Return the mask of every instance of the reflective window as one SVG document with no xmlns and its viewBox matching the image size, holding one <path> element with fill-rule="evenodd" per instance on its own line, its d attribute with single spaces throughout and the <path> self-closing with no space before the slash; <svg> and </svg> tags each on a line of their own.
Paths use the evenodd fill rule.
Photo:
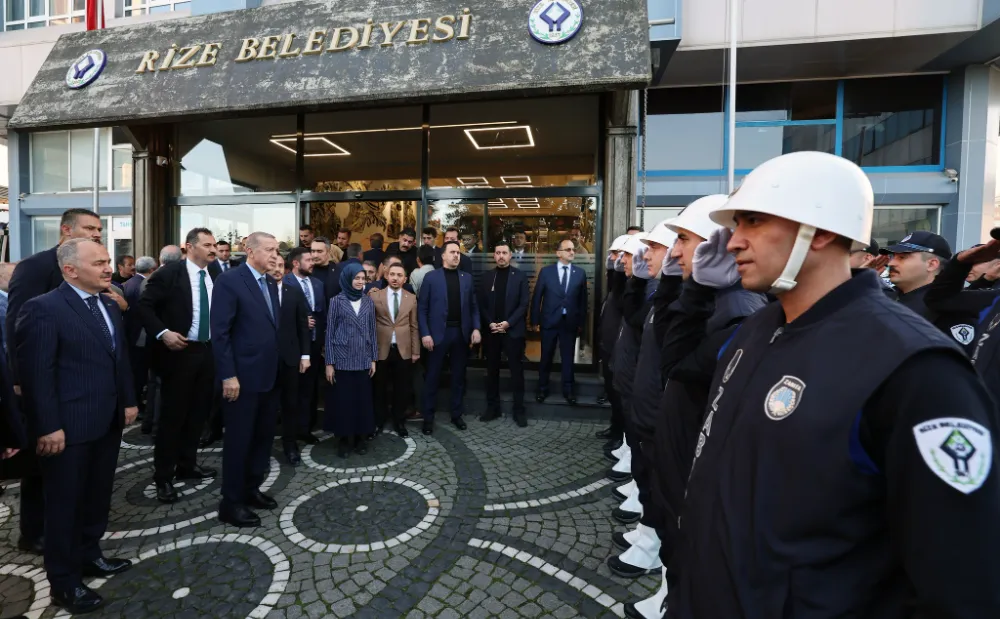
<svg viewBox="0 0 1000 619">
<path fill-rule="evenodd" d="M 180 1 L 168 0 L 124 0 L 124 16 L 130 16 L 161 13 L 190 8 L 189 0 Z"/>
<path fill-rule="evenodd" d="M 940 164 L 940 147 L 942 112 L 943 82 L 942 75 L 850 80 L 845 82 L 844 103 L 845 108 L 842 155 L 862 166 L 890 166 L 935 165 Z"/>
<path fill-rule="evenodd" d="M 181 125 L 178 130 L 177 147 L 180 159 L 179 196 L 212 196 L 259 192 L 290 191 L 297 189 L 294 138 L 290 145 L 280 140 L 289 134 L 295 135 L 296 127 L 296 116 L 280 116 L 203 122 Z"/>
<path fill-rule="evenodd" d="M 883 247 L 900 242 L 907 235 L 917 231 L 928 231 L 940 234 L 940 207 L 934 206 L 905 206 L 897 207 L 875 207 L 872 232 L 873 238 Z"/>
<path fill-rule="evenodd" d="M 4 29 L 9 31 L 73 23 L 81 23 L 85 21 L 85 0 L 5 0 L 3 4 L 4 8 Z"/>
<path fill-rule="evenodd" d="M 88 130 L 69 131 L 70 147 L 70 191 L 93 191 L 94 131 Z M 100 181 L 99 186 L 102 190 L 107 190 L 108 166 L 108 157 L 110 153 L 110 131 L 101 131 L 100 168 L 104 172 L 99 174 Z"/>
<path fill-rule="evenodd" d="M 94 133 L 92 129 L 38 133 L 31 134 L 30 142 L 31 158 L 31 192 L 36 193 L 87 192 L 93 191 L 93 165 Z M 121 137 L 116 137 L 120 130 L 105 128 L 100 131 L 100 155 L 99 188 L 106 191 L 110 183 L 113 190 L 128 190 L 131 186 L 131 145 Z M 119 182 L 123 172 L 119 164 L 127 170 L 127 184 Z M 109 165 L 112 160 L 116 163 L 114 169 Z"/>
<path fill-rule="evenodd" d="M 32 251 L 36 253 L 40 251 L 54 247 L 58 244 L 60 237 L 60 216 L 39 216 L 31 218 L 32 242 Z M 112 218 L 106 216 L 100 218 L 102 225 L 102 244 L 108 247 L 109 232 Z M 113 252 L 113 248 L 109 248 L 109 253 Z"/>
<path fill-rule="evenodd" d="M 487 188 L 593 185 L 596 178 L 599 126 L 597 96 L 561 97 L 435 105 L 430 107 L 430 188 L 466 187 Z"/>
<path fill-rule="evenodd" d="M 736 121 L 779 121 L 834 120 L 836 115 L 837 81 L 808 81 L 806 82 L 794 82 L 738 85 L 736 105 Z"/>
<path fill-rule="evenodd" d="M 32 192 L 37 193 L 64 192 L 69 190 L 69 141 L 67 132 L 37 133 L 31 135 Z"/>
<path fill-rule="evenodd" d="M 422 108 L 412 107 L 352 111 L 306 115 L 304 141 L 305 190 L 319 192 L 407 190 L 421 187 Z M 296 145 L 295 134 L 279 137 L 277 144 L 286 152 L 281 154 L 293 162 Z"/>
<path fill-rule="evenodd" d="M 649 91 L 649 106 L 645 133 L 647 170 L 718 170 L 725 167 L 724 150 L 725 120 L 725 95 L 722 87 L 657 89 Z"/>
<path fill-rule="evenodd" d="M 779 155 L 801 151 L 819 151 L 833 154 L 835 150 L 836 134 L 836 125 L 825 125 L 761 126 L 745 126 L 736 128 L 736 148 L 735 165 L 736 169 L 751 169 L 764 162 Z"/>
<path fill-rule="evenodd" d="M 371 249 L 370 237 L 376 233 L 383 234 L 383 251 L 390 244 L 397 241 L 402 230 L 409 228 L 417 229 L 418 201 L 358 201 L 349 202 L 317 202 L 307 203 L 310 225 L 317 236 L 324 236 L 332 241 L 336 240 L 338 231 L 344 227 L 352 231 L 350 241 L 360 243 L 365 251 Z"/>
<path fill-rule="evenodd" d="M 276 204 L 206 205 L 178 207 L 180 218 L 177 241 L 182 242 L 189 230 L 196 227 L 206 227 L 212 231 L 217 241 L 225 240 L 231 243 L 233 252 L 241 252 L 245 250 L 242 240 L 252 232 L 258 231 L 267 232 L 275 236 L 279 243 L 279 250 L 284 252 L 298 245 L 298 233 L 295 221 L 295 203 L 280 203 Z"/>
</svg>

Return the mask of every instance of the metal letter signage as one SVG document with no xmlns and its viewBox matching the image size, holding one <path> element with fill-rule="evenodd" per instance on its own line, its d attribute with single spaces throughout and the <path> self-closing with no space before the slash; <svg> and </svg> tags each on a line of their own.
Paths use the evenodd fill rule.
<svg viewBox="0 0 1000 619">
<path fill-rule="evenodd" d="M 86 52 L 73 62 L 66 74 L 65 82 L 68 87 L 72 89 L 80 89 L 92 83 L 98 78 L 105 67 L 107 62 L 106 54 L 101 49 L 94 49 Z"/>
<path fill-rule="evenodd" d="M 545 44 L 559 44 L 568 41 L 578 33 L 582 25 L 583 19 L 583 9 L 577 0 L 539 0 L 530 11 L 528 20 L 531 36 L 538 41 Z"/>
</svg>

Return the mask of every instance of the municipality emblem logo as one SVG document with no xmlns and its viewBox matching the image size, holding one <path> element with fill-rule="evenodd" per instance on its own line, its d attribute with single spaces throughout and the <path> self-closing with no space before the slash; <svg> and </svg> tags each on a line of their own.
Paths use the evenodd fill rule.
<svg viewBox="0 0 1000 619">
<path fill-rule="evenodd" d="M 956 418 L 939 418 L 914 426 L 913 430 L 918 449 L 929 469 L 946 483 L 965 494 L 969 494 L 981 487 L 989 473 L 992 463 L 992 445 L 990 432 L 980 424 L 966 419 Z"/>
<path fill-rule="evenodd" d="M 80 56 L 69 68 L 66 75 L 66 83 L 69 88 L 74 89 L 80 89 L 94 82 L 100 75 L 106 66 L 107 58 L 106 54 L 100 49 L 95 49 L 87 52 Z"/>
<path fill-rule="evenodd" d="M 803 392 L 806 387 L 805 383 L 796 377 L 786 375 L 770 389 L 766 397 L 764 406 L 766 415 L 773 420 L 783 420 L 793 413 L 801 402 Z"/>
<path fill-rule="evenodd" d="M 970 345 L 974 339 L 975 330 L 971 325 L 965 324 L 959 324 L 951 327 L 950 331 L 955 340 L 964 345 Z"/>
<path fill-rule="evenodd" d="M 539 0 L 530 11 L 528 20 L 531 36 L 538 41 L 545 44 L 558 44 L 568 41 L 578 33 L 582 25 L 583 17 L 583 8 L 577 0 Z"/>
</svg>

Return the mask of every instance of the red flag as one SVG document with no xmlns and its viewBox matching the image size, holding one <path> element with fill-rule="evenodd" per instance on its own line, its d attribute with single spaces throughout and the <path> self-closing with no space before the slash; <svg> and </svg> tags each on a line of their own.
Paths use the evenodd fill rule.
<svg viewBox="0 0 1000 619">
<path fill-rule="evenodd" d="M 86 30 L 104 29 L 105 25 L 105 21 L 103 0 L 86 0 Z"/>
</svg>

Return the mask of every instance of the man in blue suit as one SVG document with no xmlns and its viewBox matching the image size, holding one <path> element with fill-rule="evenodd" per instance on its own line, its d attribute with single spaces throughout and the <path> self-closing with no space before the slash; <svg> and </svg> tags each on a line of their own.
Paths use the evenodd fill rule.
<svg viewBox="0 0 1000 619">
<path fill-rule="evenodd" d="M 587 286 L 586 275 L 582 268 L 571 265 L 576 253 L 573 239 L 567 238 L 560 241 L 557 252 L 558 262 L 543 268 L 539 271 L 532 300 L 531 320 L 534 325 L 541 328 L 541 354 L 536 402 L 542 403 L 549 395 L 549 375 L 557 344 L 560 350 L 563 395 L 569 404 L 575 405 L 573 364 L 576 339 L 581 332 L 587 313 Z"/>
<path fill-rule="evenodd" d="M 39 455 L 44 489 L 45 567 L 55 603 L 73 614 L 92 611 L 103 603 L 101 596 L 82 584 L 82 577 L 107 577 L 129 569 L 131 561 L 104 557 L 98 544 L 107 528 L 117 459 L 123 428 L 136 420 L 137 409 L 122 317 L 118 306 L 100 294 L 109 286 L 112 273 L 110 257 L 103 246 L 90 240 L 74 239 L 61 244 L 56 255 L 65 280 L 58 288 L 25 303 L 16 323 L 16 350 L 22 391 L 28 413 L 28 433 Z"/>
<path fill-rule="evenodd" d="M 260 518 L 249 508 L 270 509 L 277 507 L 277 501 L 259 491 L 269 468 L 270 449 L 275 430 L 278 405 L 278 312 L 280 308 L 276 282 L 267 275 L 272 259 L 278 259 L 278 243 L 274 236 L 263 232 L 254 232 L 246 239 L 247 259 L 240 266 L 222 274 L 215 282 L 210 313 L 213 350 L 218 376 L 222 379 L 225 432 L 224 437 L 222 495 L 218 520 L 239 527 L 260 527 Z"/>
<path fill-rule="evenodd" d="M 311 310 L 309 320 L 311 344 L 310 349 L 310 368 L 299 377 L 298 398 L 299 404 L 296 416 L 284 412 L 283 421 L 283 430 L 286 441 L 286 447 L 297 440 L 301 440 L 308 444 L 315 444 L 319 441 L 311 432 L 317 416 L 317 382 L 319 376 L 324 372 L 323 347 L 325 341 L 326 317 L 328 302 L 324 283 L 318 278 L 313 276 L 313 257 L 308 247 L 293 248 L 285 260 L 292 270 L 283 278 L 286 284 L 301 290 Z"/>
<path fill-rule="evenodd" d="M 134 382 L 134 390 L 140 411 L 140 415 L 144 418 L 146 413 L 142 397 L 142 392 L 148 382 L 149 368 L 148 348 L 146 344 L 146 339 L 138 309 L 139 300 L 143 286 L 143 282 L 155 271 L 157 264 L 154 258 L 147 256 L 141 256 L 135 260 L 136 274 L 121 286 L 130 309 L 124 314 L 124 323 Z"/>
<path fill-rule="evenodd" d="M 457 241 L 447 241 L 443 247 L 441 257 L 443 268 L 434 270 L 425 276 L 418 299 L 418 323 L 423 346 L 429 351 L 423 395 L 423 434 L 430 435 L 433 431 L 434 412 L 438 387 L 445 357 L 450 354 L 451 360 L 451 415 L 453 425 L 460 430 L 465 430 L 467 426 L 462 419 L 466 369 L 469 346 L 480 343 L 479 312 L 471 274 L 459 270 L 461 253 Z"/>
<path fill-rule="evenodd" d="M 480 417 L 481 421 L 490 421 L 501 417 L 499 379 L 501 352 L 506 354 L 511 374 L 514 398 L 513 417 L 519 427 L 527 427 L 524 399 L 524 373 L 522 361 L 525 349 L 525 324 L 529 297 L 527 277 L 518 269 L 511 265 L 511 248 L 507 241 L 498 241 L 494 247 L 495 269 L 484 274 L 480 281 L 478 305 L 482 313 L 481 323 L 488 327 L 484 339 L 484 349 L 487 362 L 486 386 L 487 390 L 487 411 Z"/>
</svg>

